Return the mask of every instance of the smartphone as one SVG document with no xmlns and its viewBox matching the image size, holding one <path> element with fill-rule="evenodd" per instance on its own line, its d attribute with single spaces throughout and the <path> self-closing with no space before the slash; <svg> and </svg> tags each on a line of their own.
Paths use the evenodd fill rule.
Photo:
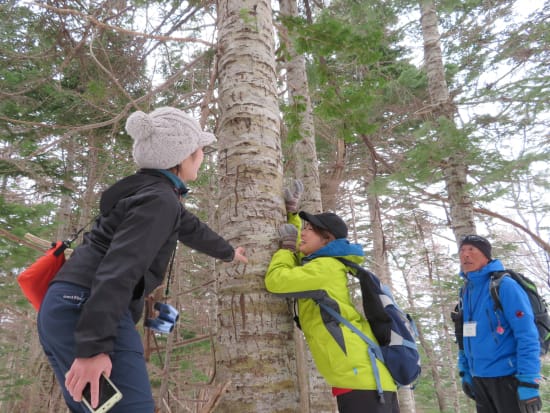
<svg viewBox="0 0 550 413">
<path fill-rule="evenodd" d="M 94 409 L 92 407 L 90 389 L 90 384 L 88 383 L 84 389 L 82 395 L 82 401 L 91 413 L 103 413 L 107 412 L 122 398 L 122 394 L 109 378 L 108 379 L 103 373 L 100 378 L 99 401 L 98 406 Z"/>
</svg>

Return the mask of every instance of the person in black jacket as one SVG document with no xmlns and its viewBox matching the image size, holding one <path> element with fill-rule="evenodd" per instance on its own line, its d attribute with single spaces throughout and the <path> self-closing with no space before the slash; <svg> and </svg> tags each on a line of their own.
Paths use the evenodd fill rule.
<svg viewBox="0 0 550 413">
<path fill-rule="evenodd" d="M 38 316 L 38 331 L 41 343 L 63 391 L 64 398 L 71 412 L 87 412 L 81 402 L 83 388 L 90 383 L 92 406 L 96 407 L 98 401 L 99 379 L 103 372 L 121 391 L 124 397 L 109 412 L 153 413 L 154 403 L 145 362 L 141 338 L 135 326 L 141 317 L 145 298 L 162 283 L 170 259 L 178 241 L 196 250 L 227 262 L 247 262 L 244 249 L 240 247 L 234 249 L 228 242 L 184 208 L 179 198 L 187 193 L 186 182 L 195 180 L 204 156 L 202 148 L 215 141 L 214 135 L 202 131 L 198 123 L 179 109 L 164 106 L 148 114 L 138 111 L 129 116 L 126 125 L 127 132 L 134 140 L 133 157 L 140 170 L 135 174 L 122 179 L 106 190 L 100 200 L 100 216 L 53 280 L 43 301 Z"/>
</svg>

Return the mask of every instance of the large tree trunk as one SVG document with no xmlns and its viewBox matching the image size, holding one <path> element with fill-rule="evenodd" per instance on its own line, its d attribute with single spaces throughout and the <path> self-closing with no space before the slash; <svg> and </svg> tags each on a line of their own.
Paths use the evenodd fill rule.
<svg viewBox="0 0 550 413">
<path fill-rule="evenodd" d="M 438 26 L 437 27 L 438 18 L 433 0 L 420 0 L 421 12 L 421 23 L 424 42 L 424 57 L 428 81 L 428 85 L 432 108 L 431 115 L 437 129 L 441 119 L 445 119 L 449 123 L 454 124 L 455 107 L 450 96 L 446 82 Z M 461 236 L 468 233 L 475 233 L 475 226 L 472 202 L 468 195 L 467 189 L 467 167 L 464 160 L 463 154 L 457 151 L 441 163 L 445 181 L 450 211 L 450 224 L 458 244 Z M 442 409 L 451 404 L 450 398 L 441 391 L 442 385 L 439 374 L 436 372 L 432 375 L 438 399 L 438 404 Z"/>
<path fill-rule="evenodd" d="M 432 113 L 433 120 L 437 123 L 440 117 L 454 123 L 455 107 L 450 96 L 446 82 L 438 26 L 438 18 L 433 0 L 420 0 L 421 12 L 421 22 L 424 45 L 424 57 L 428 81 L 429 94 L 431 99 Z M 467 182 L 467 168 L 460 153 L 456 154 L 445 161 L 443 168 L 450 209 L 451 226 L 457 240 L 463 235 L 469 233 L 475 233 L 475 226 L 472 202 L 468 195 L 466 188 Z"/>
<path fill-rule="evenodd" d="M 314 213 L 322 212 L 320 185 L 312 108 L 308 85 L 305 60 L 304 56 L 296 53 L 292 41 L 285 27 L 281 26 L 279 32 L 279 36 L 286 47 L 287 53 L 287 58 L 284 63 L 289 107 L 298 114 L 299 118 L 298 124 L 294 126 L 299 134 L 299 140 L 282 146 L 285 160 L 285 175 L 301 180 L 306 188 L 299 209 Z M 300 399 L 300 413 L 319 412 L 335 412 L 335 400 L 328 385 L 315 366 L 301 330 L 294 327 L 294 338 L 296 349 L 296 359 Z M 298 9 L 296 0 L 279 0 L 281 15 L 298 17 Z"/>
<path fill-rule="evenodd" d="M 216 412 L 299 412 L 292 321 L 288 315 L 287 302 L 266 292 L 263 280 L 267 264 L 277 245 L 277 228 L 285 219 L 282 185 L 283 179 L 280 140 L 280 118 L 277 98 L 271 2 L 223 0 L 219 2 L 219 103 L 221 115 L 218 129 L 220 185 L 219 222 L 222 234 L 235 245 L 242 245 L 247 249 L 249 265 L 226 265 L 218 276 L 218 333 L 216 351 L 216 382 L 221 383 L 232 382 L 223 398 Z"/>
<path fill-rule="evenodd" d="M 304 56 L 297 54 L 287 31 L 282 26 L 280 32 L 282 40 L 285 44 L 288 58 L 285 62 L 286 76 L 286 83 L 289 100 L 288 105 L 299 114 L 298 129 L 300 139 L 288 146 L 288 150 L 284 150 L 285 160 L 285 172 L 292 172 L 294 177 L 302 180 L 305 186 L 305 192 L 302 202 L 302 209 L 312 213 L 322 212 L 321 196 L 317 154 L 315 144 L 315 134 L 312 108 L 308 85 L 305 60 Z M 298 17 L 297 0 L 280 0 L 281 15 Z"/>
<path fill-rule="evenodd" d="M 329 137 L 327 135 L 331 142 L 330 146 L 334 148 L 333 152 L 329 154 L 325 169 L 320 172 L 321 178 L 321 191 L 323 210 L 326 211 L 336 211 L 338 206 L 338 201 L 337 197 L 339 188 L 344 179 L 344 171 L 346 160 L 346 147 L 345 142 L 341 139 L 333 136 Z M 327 125 L 328 133 L 331 134 L 331 128 Z"/>
<path fill-rule="evenodd" d="M 56 212 L 56 218 L 59 223 L 55 236 L 55 240 L 62 240 L 67 239 L 67 237 L 71 235 L 71 224 L 73 200 L 71 194 L 66 193 L 61 196 L 59 206 Z M 71 177 L 74 170 L 74 161 L 76 154 L 74 140 L 68 138 L 66 146 L 66 168 L 68 172 L 64 175 L 64 179 L 63 183 L 66 188 L 73 188 L 74 183 Z"/>
<path fill-rule="evenodd" d="M 377 160 L 368 137 L 364 135 L 363 140 L 367 145 L 364 176 L 367 189 L 366 193 L 367 197 L 369 216 L 369 223 L 372 235 L 374 264 L 372 270 L 379 276 L 381 280 L 391 288 L 392 283 L 388 259 L 388 253 L 382 220 L 379 197 L 368 189 L 374 182 L 377 176 Z M 398 391 L 398 395 L 401 413 L 416 413 L 415 405 L 414 394 L 410 386 L 401 386 Z"/>
</svg>

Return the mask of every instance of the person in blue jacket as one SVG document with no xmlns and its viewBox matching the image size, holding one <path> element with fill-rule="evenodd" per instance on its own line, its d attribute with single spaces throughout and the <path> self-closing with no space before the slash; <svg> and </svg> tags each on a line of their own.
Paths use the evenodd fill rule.
<svg viewBox="0 0 550 413">
<path fill-rule="evenodd" d="M 126 123 L 126 131 L 134 139 L 133 158 L 140 169 L 137 173 L 122 179 L 103 192 L 100 202 L 100 214 L 93 226 L 51 283 L 42 303 L 38 316 L 38 331 L 41 343 L 63 392 L 66 403 L 72 413 L 88 411 L 81 402 L 83 389 L 90 384 L 92 408 L 98 406 L 99 378 L 103 372 L 120 390 L 124 397 L 108 412 L 113 413 L 153 413 L 155 408 L 144 356 L 143 344 L 135 325 L 141 317 L 145 298 L 163 282 L 168 265 L 178 241 L 198 251 L 227 262 L 247 262 L 244 249 L 240 247 L 234 248 L 224 239 L 183 206 L 181 199 L 187 192 L 186 182 L 196 180 L 204 156 L 203 147 L 216 141 L 214 135 L 202 131 L 198 122 L 179 109 L 164 106 L 148 114 L 138 111 L 130 115 Z"/>
<path fill-rule="evenodd" d="M 509 277 L 503 277 L 499 290 L 503 310 L 495 310 L 493 301 L 490 294 L 490 278 L 492 272 L 504 270 L 503 264 L 497 259 L 492 259 L 491 254 L 492 247 L 488 240 L 478 235 L 469 235 L 462 238 L 459 249 L 459 256 L 461 267 L 461 275 L 465 281 L 462 296 L 463 326 L 463 350 L 459 350 L 458 359 L 458 367 L 464 393 L 475 401 L 477 413 L 535 413 L 542 409 L 542 403 L 538 389 L 541 378 L 540 371 L 540 345 L 532 309 L 526 293 L 516 281 Z"/>
</svg>

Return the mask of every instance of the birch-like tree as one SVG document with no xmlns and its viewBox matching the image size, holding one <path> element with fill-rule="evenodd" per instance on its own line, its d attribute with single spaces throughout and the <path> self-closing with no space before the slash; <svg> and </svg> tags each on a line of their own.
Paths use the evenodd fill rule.
<svg viewBox="0 0 550 413">
<path fill-rule="evenodd" d="M 284 86 L 282 96 L 284 112 L 284 124 L 282 138 L 283 143 L 284 169 L 287 185 L 291 185 L 292 179 L 300 179 L 304 185 L 305 190 L 300 203 L 300 209 L 313 213 L 322 212 L 324 208 L 321 202 L 321 186 L 319 178 L 318 161 L 316 148 L 314 118 L 308 84 L 305 56 L 296 52 L 294 45 L 294 40 L 284 25 L 285 18 L 299 18 L 297 0 L 280 0 L 280 9 L 281 23 L 278 32 L 280 44 L 280 59 L 282 63 L 282 82 Z M 335 409 L 335 401 L 325 380 L 317 371 L 301 330 L 295 326 L 294 331 L 294 338 L 296 347 L 297 372 L 300 389 L 300 412 L 306 413 L 313 412 L 329 412 Z"/>
<path fill-rule="evenodd" d="M 264 289 L 263 276 L 271 254 L 277 246 L 277 228 L 285 220 L 284 201 L 282 195 L 283 175 L 280 136 L 280 116 L 277 96 L 274 39 L 271 4 L 267 1 L 243 1 L 227 0 L 218 3 L 219 51 L 218 71 L 220 120 L 218 125 L 220 184 L 219 223 L 225 237 L 233 243 L 245 246 L 250 260 L 247 266 L 229 266 L 219 273 L 217 285 L 218 299 L 218 331 L 216 350 L 216 381 L 232 383 L 217 408 L 221 412 L 289 412 L 298 410 L 298 391 L 292 321 L 289 316 L 286 302 L 271 295 Z"/>
<path fill-rule="evenodd" d="M 446 190 L 448 196 L 451 226 L 458 243 L 461 236 L 476 232 L 475 227 L 472 201 L 467 190 L 467 163 L 465 155 L 465 151 L 456 139 L 459 136 L 454 121 L 456 114 L 456 107 L 450 96 L 446 81 L 438 25 L 438 20 L 434 2 L 429 0 L 420 1 L 422 33 L 424 41 L 424 61 L 428 82 L 428 89 L 430 97 L 429 115 L 433 123 L 435 138 L 438 146 L 452 145 L 453 150 L 448 152 L 448 156 L 440 160 L 445 182 Z"/>
</svg>

